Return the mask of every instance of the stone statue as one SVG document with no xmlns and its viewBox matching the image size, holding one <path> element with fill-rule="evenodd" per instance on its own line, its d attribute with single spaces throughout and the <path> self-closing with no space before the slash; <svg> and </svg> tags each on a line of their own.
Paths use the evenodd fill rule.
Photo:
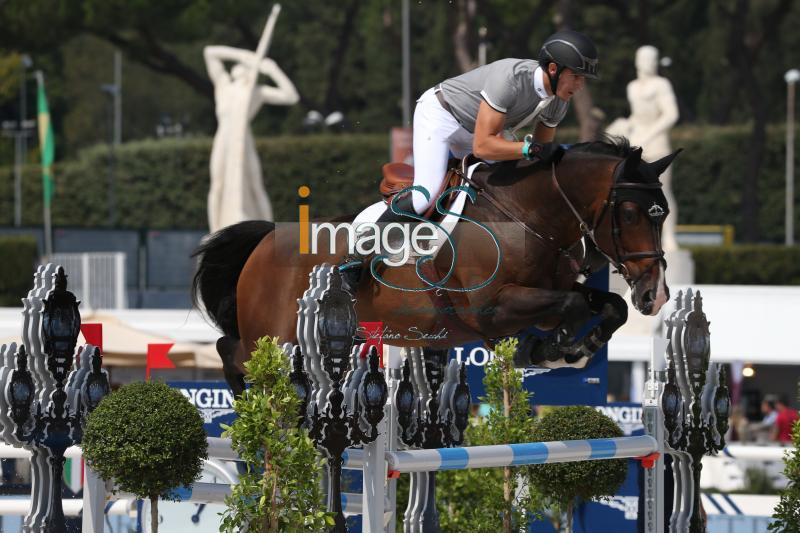
<svg viewBox="0 0 800 533">
<path fill-rule="evenodd" d="M 215 91 L 216 114 L 218 125 L 213 144 L 210 162 L 211 183 L 208 200 L 209 227 L 211 232 L 244 220 L 273 220 L 272 208 L 263 184 L 261 168 L 250 126 L 250 122 L 264 104 L 275 105 L 293 105 L 299 101 L 299 94 L 291 81 L 272 59 L 265 57 L 267 47 L 279 9 L 277 5 L 273 10 L 256 52 L 224 46 L 209 46 L 204 48 L 204 58 L 209 76 L 213 83 Z M 257 85 L 259 74 L 268 75 L 277 85 Z M 230 72 L 226 70 L 224 61 L 231 61 L 235 63 Z"/>
<path fill-rule="evenodd" d="M 679 114 L 675 96 L 670 81 L 657 75 L 658 51 L 654 46 L 642 46 L 637 51 L 634 59 L 638 77 L 627 85 L 627 95 L 631 109 L 630 117 L 616 119 L 607 130 L 609 134 L 627 136 L 632 144 L 643 148 L 644 159 L 654 161 L 671 153 L 669 131 L 679 118 Z M 662 239 L 663 249 L 668 252 L 678 249 L 675 232 L 678 215 L 677 205 L 671 187 L 671 169 L 668 168 L 661 176 L 663 190 L 669 204 L 670 212 L 664 223 Z"/>
</svg>

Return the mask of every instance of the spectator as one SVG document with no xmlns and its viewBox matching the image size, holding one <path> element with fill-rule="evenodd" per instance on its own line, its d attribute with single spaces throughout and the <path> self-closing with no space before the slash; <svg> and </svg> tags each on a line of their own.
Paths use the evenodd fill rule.
<svg viewBox="0 0 800 533">
<path fill-rule="evenodd" d="M 745 415 L 742 406 L 737 404 L 733 406 L 729 421 L 729 430 L 725 440 L 732 441 L 737 441 L 746 442 L 752 439 L 748 421 Z"/>
<path fill-rule="evenodd" d="M 773 439 L 775 424 L 777 417 L 776 403 L 773 396 L 766 396 L 761 404 L 761 410 L 763 417 L 761 421 L 753 424 L 752 429 L 753 434 L 757 442 L 762 442 Z"/>
<path fill-rule="evenodd" d="M 776 440 L 782 444 L 791 444 L 792 440 L 791 436 L 792 428 L 798 417 L 797 411 L 791 408 L 788 400 L 785 396 L 781 396 L 777 403 L 777 414 L 775 426 L 773 433 L 773 440 Z"/>
</svg>

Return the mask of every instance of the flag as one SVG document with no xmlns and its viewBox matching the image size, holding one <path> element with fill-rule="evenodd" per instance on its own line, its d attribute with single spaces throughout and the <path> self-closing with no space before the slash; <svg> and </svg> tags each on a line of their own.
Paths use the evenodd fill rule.
<svg viewBox="0 0 800 533">
<path fill-rule="evenodd" d="M 101 355 L 103 352 L 103 340 L 102 323 L 82 323 L 80 326 L 81 333 L 83 334 L 85 342 L 94 346 L 100 349 Z"/>
<path fill-rule="evenodd" d="M 49 208 L 54 189 L 54 185 L 52 173 L 52 166 L 54 159 L 55 148 L 53 131 L 49 111 L 45 90 L 43 77 L 41 74 L 37 77 L 38 83 L 38 126 L 40 145 L 41 158 L 43 182 L 43 195 L 45 208 Z"/>
<path fill-rule="evenodd" d="M 174 343 L 167 343 L 165 344 L 148 344 L 146 364 L 146 380 L 149 381 L 151 369 L 168 369 L 175 368 L 175 364 L 169 359 L 167 355 Z"/>
</svg>

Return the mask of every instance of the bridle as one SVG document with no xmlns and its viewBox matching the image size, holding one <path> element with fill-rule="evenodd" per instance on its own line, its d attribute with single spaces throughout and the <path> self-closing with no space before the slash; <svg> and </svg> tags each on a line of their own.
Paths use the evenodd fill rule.
<svg viewBox="0 0 800 533">
<path fill-rule="evenodd" d="M 629 286 L 633 287 L 652 267 L 643 270 L 635 279 L 631 280 L 630 272 L 624 263 L 631 260 L 651 258 L 656 259 L 653 265 L 664 262 L 664 252 L 661 246 L 661 234 L 658 223 L 651 219 L 651 227 L 653 234 L 653 240 L 656 244 L 656 250 L 630 253 L 623 253 L 624 249 L 620 244 L 621 230 L 617 222 L 618 195 L 620 189 L 654 190 L 662 187 L 661 182 L 645 183 L 619 181 L 621 174 L 620 162 L 615 169 L 612 186 L 604 203 L 603 208 L 591 225 L 582 218 L 559 184 L 555 171 L 555 163 L 551 167 L 551 172 L 553 184 L 578 221 L 582 237 L 586 237 L 592 244 L 597 252 L 607 259 L 612 266 L 621 274 Z M 612 242 L 616 259 L 607 254 L 600 246 L 595 237 L 595 230 L 608 212 L 611 212 L 612 234 Z"/>
<path fill-rule="evenodd" d="M 625 182 L 621 181 L 621 161 L 615 169 L 612 184 L 602 209 L 591 225 L 586 222 L 569 199 L 559 184 L 555 170 L 555 162 L 551 167 L 552 180 L 555 187 L 577 220 L 581 234 L 579 241 L 586 238 L 594 247 L 623 277 L 628 285 L 632 287 L 654 266 L 664 262 L 664 252 L 661 246 L 661 236 L 658 223 L 651 219 L 651 226 L 657 249 L 643 252 L 625 253 L 620 241 L 621 231 L 617 222 L 618 193 L 619 189 L 630 189 L 651 190 L 661 188 L 661 182 L 647 183 Z M 569 256 L 567 251 L 573 247 L 562 248 L 557 245 L 554 237 L 540 233 L 511 212 L 484 188 L 468 177 L 466 172 L 461 172 L 463 179 L 480 194 L 484 196 L 490 204 L 530 234 L 558 252 Z M 599 245 L 595 236 L 595 231 L 608 211 L 612 212 L 612 241 L 616 259 L 607 254 Z M 630 270 L 624 265 L 627 260 L 650 258 L 657 259 L 651 267 L 642 271 L 635 279 L 631 279 Z M 579 270 L 575 273 L 584 273 L 584 270 Z"/>
</svg>

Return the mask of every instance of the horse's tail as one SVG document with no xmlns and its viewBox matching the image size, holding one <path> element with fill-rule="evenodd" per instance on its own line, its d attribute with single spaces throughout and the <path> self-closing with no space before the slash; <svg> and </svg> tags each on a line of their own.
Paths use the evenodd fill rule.
<svg viewBox="0 0 800 533">
<path fill-rule="evenodd" d="M 212 235 L 193 252 L 192 257 L 200 256 L 199 266 L 192 283 L 192 299 L 194 306 L 199 308 L 198 300 L 202 301 L 207 313 L 216 325 L 228 336 L 239 339 L 236 306 L 236 289 L 239 277 L 246 261 L 260 241 L 275 228 L 275 223 L 264 221 L 246 221 L 223 228 Z"/>
</svg>

